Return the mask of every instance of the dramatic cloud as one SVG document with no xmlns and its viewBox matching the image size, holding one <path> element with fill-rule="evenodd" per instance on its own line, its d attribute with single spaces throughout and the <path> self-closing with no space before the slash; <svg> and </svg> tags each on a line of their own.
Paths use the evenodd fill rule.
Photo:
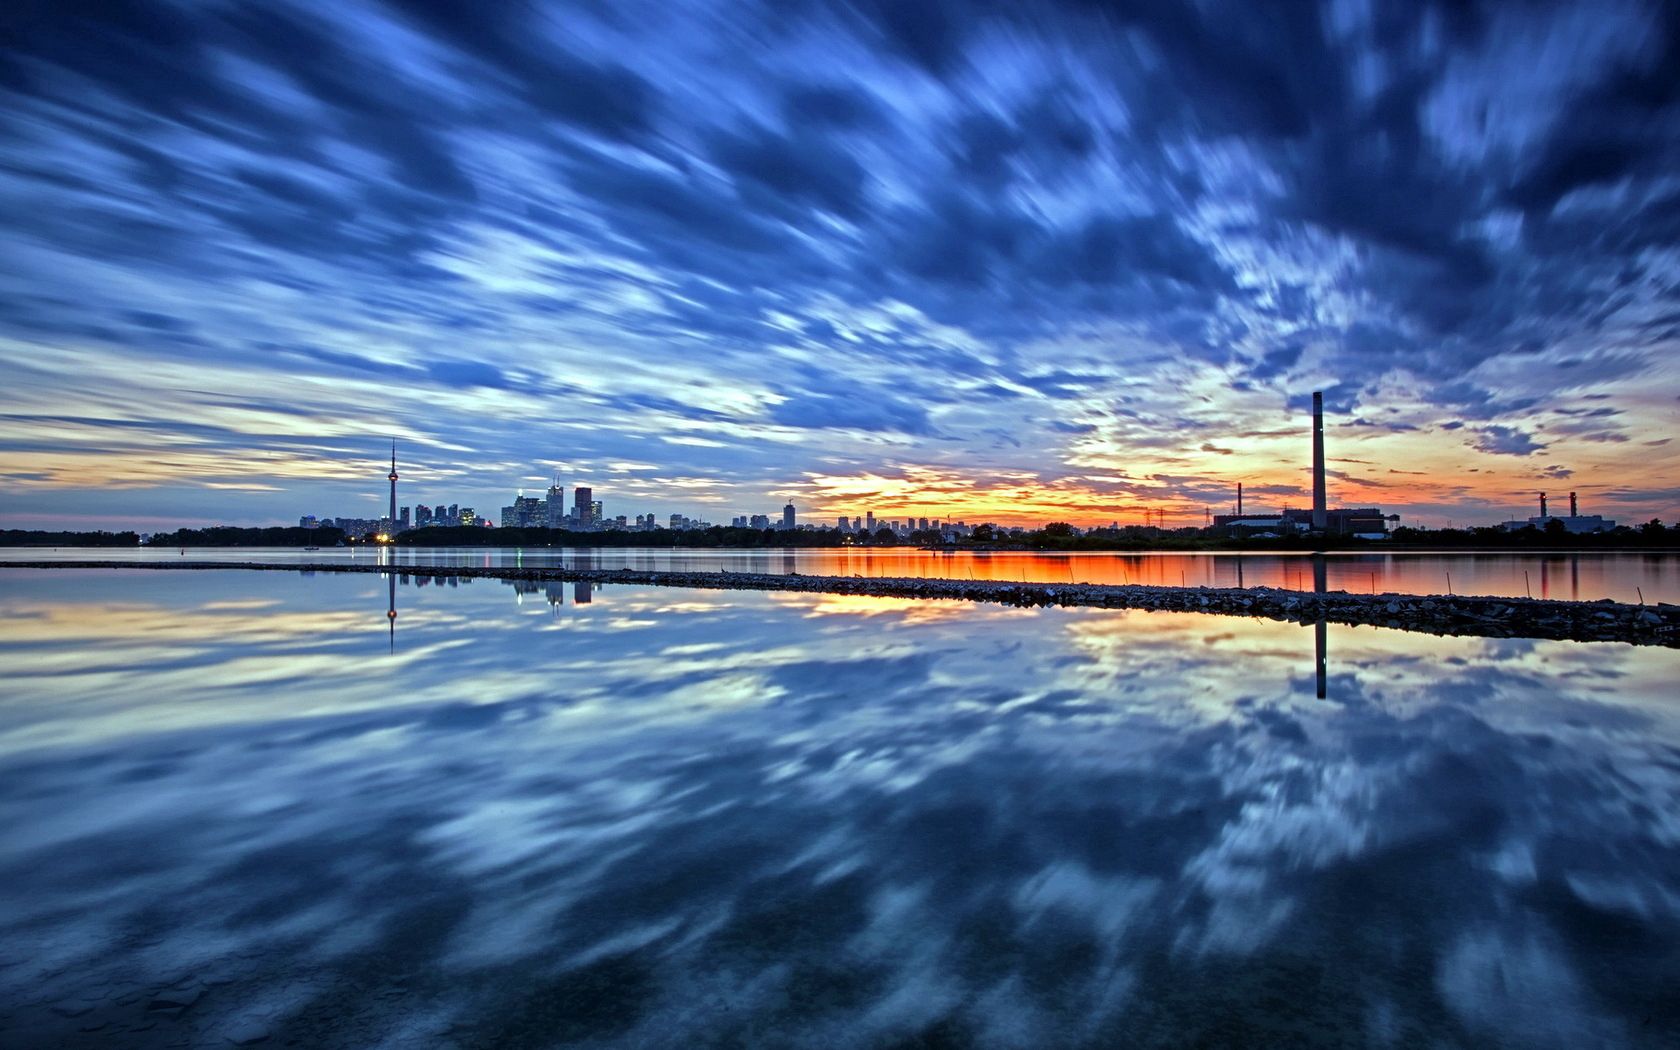
<svg viewBox="0 0 1680 1050">
<path fill-rule="evenodd" d="M 1303 491 L 1306 393 L 1321 388 L 1336 421 L 1331 455 L 1369 464 L 1341 475 L 1334 497 L 1432 517 L 1491 518 L 1537 476 L 1575 476 L 1587 503 L 1614 492 L 1625 514 L 1676 516 L 1662 480 L 1680 472 L 1674 391 L 1680 380 L 1680 17 L 1673 5 L 1402 2 L 1250 5 L 833 2 L 491 5 L 406 2 L 211 6 L 153 1 L 80 14 L 48 4 L 9 13 L 0 43 L 0 459 L 8 522 L 268 520 L 377 511 L 388 437 L 402 445 L 405 501 L 498 506 L 531 478 L 593 484 L 612 512 L 679 511 L 724 519 L 794 500 L 811 515 L 918 510 L 1001 520 L 1136 520 L 1145 506 L 1194 522 L 1236 484 L 1288 500 Z"/>
<path fill-rule="evenodd" d="M 1534 441 L 1530 435 L 1522 431 L 1502 426 L 1491 426 L 1481 431 L 1474 443 L 1474 448 L 1487 453 L 1526 456 L 1547 448 L 1545 444 Z"/>
</svg>

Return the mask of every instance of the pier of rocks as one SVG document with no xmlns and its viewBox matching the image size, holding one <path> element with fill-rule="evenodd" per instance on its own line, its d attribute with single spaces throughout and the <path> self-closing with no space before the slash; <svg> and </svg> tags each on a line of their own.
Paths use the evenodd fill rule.
<svg viewBox="0 0 1680 1050">
<path fill-rule="evenodd" d="M 1636 605 L 1605 600 L 1591 602 L 1462 595 L 1360 594 L 1338 591 L 1315 592 L 1262 587 L 1230 588 L 960 580 L 947 578 L 879 577 L 547 567 L 479 567 L 235 561 L 21 561 L 0 563 L 3 568 L 142 570 L 228 570 L 384 574 L 438 578 L 479 578 L 715 589 L 820 593 L 925 600 L 955 600 L 1027 606 L 1075 606 L 1249 616 L 1304 623 L 1325 622 L 1386 627 L 1438 634 L 1618 642 L 1680 647 L 1680 606 L 1666 603 Z"/>
</svg>

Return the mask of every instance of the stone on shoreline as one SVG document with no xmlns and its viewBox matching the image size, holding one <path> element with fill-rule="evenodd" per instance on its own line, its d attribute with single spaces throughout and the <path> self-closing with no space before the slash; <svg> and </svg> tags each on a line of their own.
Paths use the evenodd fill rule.
<svg viewBox="0 0 1680 1050">
<path fill-rule="evenodd" d="M 6 561 L 0 568 L 226 570 L 383 574 L 393 572 L 409 577 L 574 581 L 710 589 L 768 590 L 991 602 L 1024 606 L 1086 606 L 1253 616 L 1303 623 L 1323 621 L 1354 625 L 1389 626 L 1432 634 L 1622 642 L 1680 648 L 1680 606 L 1664 603 L 1654 606 L 1617 603 L 1606 598 L 1591 602 L 1457 595 L 1356 594 L 1344 591 L 1302 592 L 1263 587 L 1225 588 L 958 580 L 948 578 L 827 576 L 729 572 L 652 571 L 620 569 L 392 566 L 326 563 L 231 562 Z"/>
</svg>

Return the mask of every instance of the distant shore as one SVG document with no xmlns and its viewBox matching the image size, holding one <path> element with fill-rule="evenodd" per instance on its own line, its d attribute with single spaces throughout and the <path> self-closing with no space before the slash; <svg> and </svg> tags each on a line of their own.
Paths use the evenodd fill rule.
<svg viewBox="0 0 1680 1050">
<path fill-rule="evenodd" d="M 807 592 L 894 598 L 959 600 L 1027 606 L 1055 605 L 1193 612 L 1259 617 L 1307 624 L 1319 622 L 1386 627 L 1444 635 L 1620 642 L 1680 648 L 1680 604 L 1637 605 L 1604 600 L 1591 602 L 1456 595 L 1358 594 L 1342 591 L 1310 592 L 1261 587 L 1233 588 L 1008 582 L 896 577 L 824 576 L 789 574 L 498 567 L 442 567 L 326 563 L 147 561 L 0 561 L 0 569 L 223 570 L 385 574 L 438 579 L 479 578 L 718 589 Z"/>
<path fill-rule="evenodd" d="M 1128 527 L 1071 534 L 1065 524 L 1018 535 L 993 534 L 984 526 L 972 537 L 955 540 L 927 530 L 898 535 L 884 529 L 868 536 L 831 528 L 793 531 L 716 526 L 700 529 L 637 531 L 614 529 L 579 531 L 533 527 L 428 527 L 400 532 L 386 543 L 352 537 L 337 528 L 296 526 L 253 528 L 223 526 L 155 533 L 145 545 L 137 533 L 0 530 L 0 547 L 108 547 L 172 549 L 262 547 L 375 549 L 387 546 L 412 550 L 460 548 L 697 549 L 894 551 L 909 549 L 945 553 L 1034 552 L 1048 554 L 1103 553 L 1375 553 L 1423 551 L 1545 553 L 1642 552 L 1665 554 L 1680 552 L 1680 530 L 1653 520 L 1636 528 L 1621 527 L 1609 532 L 1573 534 L 1561 528 L 1421 530 L 1401 526 L 1379 541 L 1332 535 L 1227 536 L 1214 530 Z"/>
</svg>

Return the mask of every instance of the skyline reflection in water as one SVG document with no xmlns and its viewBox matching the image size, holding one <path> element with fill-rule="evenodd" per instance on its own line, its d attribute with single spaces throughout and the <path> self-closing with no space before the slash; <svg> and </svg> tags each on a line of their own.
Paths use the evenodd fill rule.
<svg viewBox="0 0 1680 1050">
<path fill-rule="evenodd" d="M 1053 583 L 1072 582 L 1118 585 L 1313 588 L 1313 558 L 1322 558 L 1325 587 L 1355 593 L 1467 594 L 1564 600 L 1680 603 L 1680 553 L 1667 551 L 1551 552 L 1499 551 L 1385 551 L 1282 554 L 1230 552 L 1095 552 L 957 551 L 891 548 L 342 548 L 308 551 L 292 548 L 0 548 L 0 565 L 7 561 L 64 560 L 159 562 L 180 561 L 394 564 L 418 567 L 535 568 L 554 566 L 608 570 L 781 573 L 874 577 L 893 576 Z"/>
<path fill-rule="evenodd" d="M 1606 644 L 1443 638 L 1329 624 L 1320 701 L 1313 626 L 1215 616 L 736 592 L 252 573 L 6 572 L 0 575 L 0 648 L 9 671 L 0 708 L 0 1045 L 214 1045 L 264 1035 L 305 1045 L 1138 1045 L 1219 1044 L 1662 1045 L 1680 1025 L 1671 990 L 1680 983 L 1680 716 L 1670 695 L 1680 660 L 1672 650 Z"/>
</svg>

